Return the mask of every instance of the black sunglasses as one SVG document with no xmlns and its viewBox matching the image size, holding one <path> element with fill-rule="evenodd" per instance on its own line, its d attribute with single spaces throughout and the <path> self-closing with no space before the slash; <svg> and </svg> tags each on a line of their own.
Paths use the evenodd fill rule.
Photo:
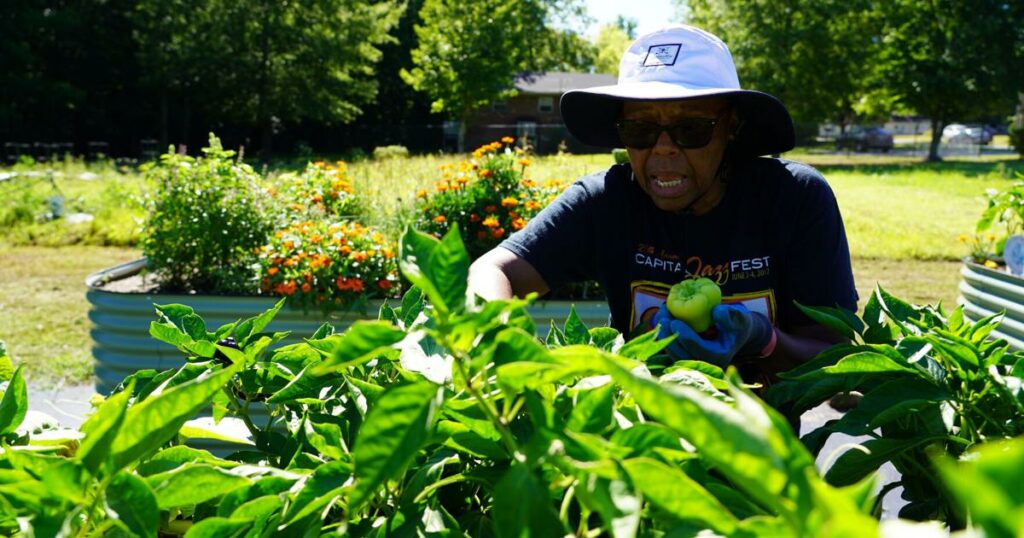
<svg viewBox="0 0 1024 538">
<path fill-rule="evenodd" d="M 720 122 L 719 118 L 710 119 L 693 117 L 684 119 L 672 125 L 665 125 L 639 120 L 619 120 L 615 125 L 622 143 L 627 147 L 637 149 L 649 149 L 655 146 L 662 132 L 667 132 L 673 143 L 681 149 L 695 149 L 705 147 L 711 140 L 715 127 Z"/>
</svg>

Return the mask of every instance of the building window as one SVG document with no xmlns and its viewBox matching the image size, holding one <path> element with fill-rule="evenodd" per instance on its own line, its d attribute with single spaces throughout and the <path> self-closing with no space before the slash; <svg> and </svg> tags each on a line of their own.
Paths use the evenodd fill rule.
<svg viewBox="0 0 1024 538">
<path fill-rule="evenodd" d="M 492 110 L 499 112 L 503 112 L 507 111 L 508 105 L 506 100 L 500 100 L 492 102 Z"/>
<path fill-rule="evenodd" d="M 538 98 L 538 111 L 542 113 L 548 113 L 553 112 L 554 108 L 553 103 L 553 96 L 542 96 Z"/>
<path fill-rule="evenodd" d="M 525 146 L 530 145 L 535 145 L 537 138 L 537 123 L 533 121 L 523 121 L 521 120 L 517 122 L 516 131 L 517 135 L 516 137 L 520 144 Z"/>
</svg>

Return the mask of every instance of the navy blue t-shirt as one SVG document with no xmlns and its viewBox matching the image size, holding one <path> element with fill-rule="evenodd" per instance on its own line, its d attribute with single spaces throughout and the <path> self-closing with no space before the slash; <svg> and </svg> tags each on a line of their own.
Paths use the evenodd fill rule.
<svg viewBox="0 0 1024 538">
<path fill-rule="evenodd" d="M 722 286 L 723 302 L 742 302 L 750 309 L 764 313 L 780 329 L 813 323 L 794 306 L 794 300 L 809 306 L 837 306 L 856 311 L 857 297 L 844 228 L 834 194 L 822 176 L 809 165 L 777 159 L 757 158 L 735 163 L 722 201 L 707 214 L 698 216 L 660 211 L 633 180 L 629 164 L 615 165 L 608 170 L 579 179 L 523 228 L 499 245 L 530 262 L 553 290 L 572 281 L 598 280 L 607 294 L 613 327 L 627 334 L 650 318 L 662 302 L 670 286 L 688 277 L 707 276 Z"/>
</svg>

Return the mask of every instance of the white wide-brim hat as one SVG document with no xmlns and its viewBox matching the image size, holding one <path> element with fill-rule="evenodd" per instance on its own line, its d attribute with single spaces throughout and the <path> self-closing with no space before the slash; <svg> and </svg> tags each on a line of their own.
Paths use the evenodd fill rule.
<svg viewBox="0 0 1024 538">
<path fill-rule="evenodd" d="M 560 102 L 561 116 L 570 133 L 583 143 L 603 147 L 623 147 L 614 124 L 619 118 L 623 101 L 684 100 L 715 96 L 727 97 L 737 109 L 743 123 L 731 146 L 734 155 L 756 156 L 781 153 L 795 147 L 795 137 L 793 123 L 788 111 L 780 101 L 767 93 L 741 89 L 732 56 L 725 44 L 716 36 L 692 26 L 676 24 L 645 35 L 636 40 L 625 53 L 620 64 L 618 84 L 571 90 L 562 95 Z"/>
</svg>

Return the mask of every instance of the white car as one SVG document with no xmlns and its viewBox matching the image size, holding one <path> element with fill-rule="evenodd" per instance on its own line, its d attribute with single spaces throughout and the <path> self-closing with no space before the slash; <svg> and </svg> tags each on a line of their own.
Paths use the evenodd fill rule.
<svg viewBox="0 0 1024 538">
<path fill-rule="evenodd" d="M 970 126 L 962 124 L 949 124 L 943 130 L 942 138 L 945 142 L 956 145 L 977 144 L 988 144 L 992 138 L 992 134 L 990 130 L 980 126 Z"/>
</svg>

